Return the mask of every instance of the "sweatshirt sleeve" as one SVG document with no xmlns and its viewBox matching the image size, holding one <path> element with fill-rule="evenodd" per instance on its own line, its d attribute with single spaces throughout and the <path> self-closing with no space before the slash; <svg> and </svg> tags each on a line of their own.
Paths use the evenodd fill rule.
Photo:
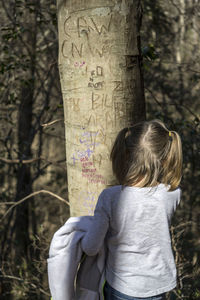
<svg viewBox="0 0 200 300">
<path fill-rule="evenodd" d="M 84 236 L 81 241 L 81 245 L 82 249 L 88 256 L 92 256 L 97 254 L 101 248 L 103 244 L 105 236 L 108 230 L 109 226 L 108 201 L 104 201 L 107 200 L 105 196 L 105 189 L 100 195 L 97 202 L 94 213 L 93 220 L 89 229 Z"/>
</svg>

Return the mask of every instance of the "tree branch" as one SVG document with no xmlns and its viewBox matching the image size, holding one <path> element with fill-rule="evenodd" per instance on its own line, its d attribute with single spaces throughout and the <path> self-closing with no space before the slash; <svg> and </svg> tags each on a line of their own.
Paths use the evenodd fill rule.
<svg viewBox="0 0 200 300">
<path fill-rule="evenodd" d="M 57 164 L 65 161 L 64 159 L 62 160 L 56 161 L 54 162 L 47 159 L 43 157 L 41 157 L 30 159 L 25 160 L 15 159 L 9 159 L 1 157 L 0 156 L 0 161 L 4 162 L 8 164 L 27 164 L 32 163 L 39 160 L 43 160 L 51 164 Z"/>
<path fill-rule="evenodd" d="M 30 194 L 22 199 L 16 202 L 5 202 L 0 204 L 7 205 L 12 205 L 6 212 L 0 220 L 0 222 L 4 220 L 3 219 L 7 216 L 10 211 L 18 205 L 19 205 L 28 199 L 41 193 L 45 193 L 50 195 L 56 198 L 60 201 L 63 202 L 69 206 L 70 206 L 70 203 L 68 201 L 61 197 L 57 195 L 52 192 L 45 190 L 41 190 Z"/>
<path fill-rule="evenodd" d="M 42 157 L 30 159 L 25 160 L 15 159 L 8 159 L 0 157 L 0 161 L 4 162 L 8 164 L 17 164 L 21 163 L 23 164 L 27 164 L 37 161 L 44 158 L 42 158 Z"/>
<path fill-rule="evenodd" d="M 45 128 L 54 124 L 60 121 L 65 121 L 62 119 L 56 119 L 58 120 L 54 120 L 48 123 L 42 124 L 41 126 Z"/>
</svg>

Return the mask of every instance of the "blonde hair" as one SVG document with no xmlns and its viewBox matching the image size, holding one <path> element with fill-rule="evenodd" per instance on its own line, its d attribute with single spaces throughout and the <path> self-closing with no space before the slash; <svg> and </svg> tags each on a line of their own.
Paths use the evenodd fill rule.
<svg viewBox="0 0 200 300">
<path fill-rule="evenodd" d="M 141 187 L 154 186 L 160 183 L 170 186 L 169 190 L 173 190 L 177 188 L 181 180 L 182 172 L 182 146 L 180 137 L 176 131 L 169 131 L 161 121 L 157 120 L 150 121 L 144 121 L 133 126 L 122 129 L 119 133 L 114 143 L 110 156 L 112 163 L 113 172 L 121 185 L 135 186 L 134 185 Z"/>
</svg>

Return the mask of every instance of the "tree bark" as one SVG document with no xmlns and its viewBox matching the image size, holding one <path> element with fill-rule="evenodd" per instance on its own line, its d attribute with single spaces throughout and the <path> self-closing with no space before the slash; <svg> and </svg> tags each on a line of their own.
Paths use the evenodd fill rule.
<svg viewBox="0 0 200 300">
<path fill-rule="evenodd" d="M 70 212 L 72 216 L 92 214 L 99 194 L 105 187 L 116 183 L 112 174 L 111 163 L 109 159 L 110 151 L 114 140 L 118 132 L 124 127 L 145 119 L 145 105 L 143 83 L 143 79 L 141 71 L 140 38 L 139 33 L 142 13 L 140 1 L 124 0 L 69 1 L 58 0 L 59 62 L 59 69 L 64 107 L 67 163 L 69 201 L 70 201 Z"/>
</svg>

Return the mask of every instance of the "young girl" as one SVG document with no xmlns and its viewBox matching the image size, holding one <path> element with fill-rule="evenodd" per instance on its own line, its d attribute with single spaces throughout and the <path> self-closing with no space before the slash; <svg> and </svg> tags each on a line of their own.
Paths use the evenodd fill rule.
<svg viewBox="0 0 200 300">
<path fill-rule="evenodd" d="M 171 218 L 180 200 L 180 191 L 178 187 L 181 179 L 182 163 L 182 150 L 180 137 L 177 132 L 168 130 L 161 121 L 154 120 L 139 123 L 129 128 L 125 128 L 119 132 L 111 152 L 112 167 L 114 173 L 120 184 L 104 190 L 100 195 L 95 209 L 93 225 L 81 241 L 82 250 L 89 256 L 98 253 L 103 243 L 106 243 L 108 250 L 106 265 L 104 292 L 105 300 L 133 300 L 146 299 L 159 300 L 164 299 L 165 293 L 176 287 L 176 268 L 173 255 L 169 228 Z"/>
</svg>

